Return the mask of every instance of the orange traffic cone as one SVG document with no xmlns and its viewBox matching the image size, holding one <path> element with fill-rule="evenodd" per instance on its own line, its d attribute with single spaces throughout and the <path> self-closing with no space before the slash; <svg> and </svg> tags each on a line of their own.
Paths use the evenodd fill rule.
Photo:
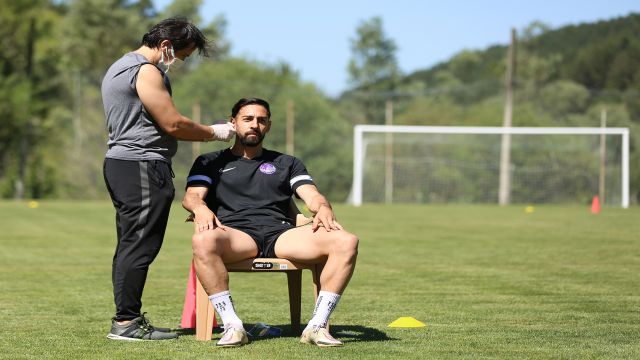
<svg viewBox="0 0 640 360">
<path fill-rule="evenodd" d="M 197 279 L 194 264 L 192 260 L 186 291 L 181 322 L 181 328 L 186 329 L 196 328 L 196 283 Z M 215 328 L 217 324 L 214 312 L 213 319 L 213 327 Z"/>
<path fill-rule="evenodd" d="M 600 211 L 600 207 L 599 198 L 598 196 L 594 196 L 592 200 L 591 209 L 591 213 L 594 214 L 598 214 Z"/>
</svg>

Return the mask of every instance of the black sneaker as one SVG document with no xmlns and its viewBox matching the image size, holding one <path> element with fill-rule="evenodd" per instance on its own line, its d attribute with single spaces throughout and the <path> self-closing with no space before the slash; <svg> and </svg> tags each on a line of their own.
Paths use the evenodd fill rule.
<svg viewBox="0 0 640 360">
<path fill-rule="evenodd" d="M 167 328 L 157 328 L 151 325 L 145 317 L 142 314 L 141 316 L 131 320 L 130 322 L 124 325 L 120 325 L 113 319 L 110 333 L 107 336 L 108 339 L 117 340 L 138 341 L 147 340 L 163 340 L 174 339 L 178 337 L 178 334 L 173 332 Z"/>
<path fill-rule="evenodd" d="M 142 319 L 151 330 L 168 333 L 172 332 L 172 330 L 170 328 L 158 327 L 151 325 L 149 319 L 145 317 L 146 313 L 145 311 L 141 316 Z"/>
</svg>

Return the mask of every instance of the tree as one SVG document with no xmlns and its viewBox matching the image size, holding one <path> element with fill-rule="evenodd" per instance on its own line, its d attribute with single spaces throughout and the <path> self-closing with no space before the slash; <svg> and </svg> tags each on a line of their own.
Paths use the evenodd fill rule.
<svg viewBox="0 0 640 360">
<path fill-rule="evenodd" d="M 547 85 L 540 90 L 539 102 L 543 110 L 549 113 L 558 119 L 565 117 L 570 114 L 582 113 L 588 108 L 589 92 L 583 85 L 567 80 L 558 80 Z"/>
<path fill-rule="evenodd" d="M 195 24 L 201 23 L 202 19 L 199 14 L 199 10 L 202 4 L 202 0 L 174 0 L 157 15 L 155 22 L 158 22 L 164 19 L 178 16 L 187 18 Z"/>
<path fill-rule="evenodd" d="M 538 20 L 534 20 L 521 31 L 521 41 L 526 42 L 533 40 L 538 37 L 550 31 L 551 27 L 547 24 Z"/>
<path fill-rule="evenodd" d="M 103 75 L 114 60 L 140 46 L 142 36 L 153 23 L 153 18 L 149 17 L 153 12 L 148 0 L 141 1 L 117 0 L 69 0 L 68 5 L 69 9 L 65 21 L 63 32 L 62 46 L 66 55 L 64 59 L 64 66 L 68 72 L 80 72 L 91 84 L 99 86 Z"/>
<path fill-rule="evenodd" d="M 231 45 L 226 37 L 227 19 L 222 15 L 218 15 L 207 25 L 201 29 L 207 38 L 213 45 L 212 53 L 209 55 L 215 60 L 222 60 L 228 58 L 230 51 Z"/>
<path fill-rule="evenodd" d="M 63 22 L 60 28 L 60 42 L 58 46 L 62 51 L 62 59 L 56 63 L 57 70 L 61 75 L 64 87 L 61 92 L 61 100 L 51 106 L 59 107 L 52 119 L 55 123 L 56 128 L 64 134 L 55 153 L 59 164 L 57 168 L 57 194 L 63 197 L 86 197 L 91 198 L 106 196 L 102 178 L 102 162 L 106 148 L 107 134 L 100 90 L 101 81 L 111 63 L 126 53 L 139 47 L 143 35 L 153 23 L 156 14 L 149 0 L 134 1 L 128 0 L 70 0 L 66 3 L 67 9 Z"/>
<path fill-rule="evenodd" d="M 60 89 L 59 74 L 55 66 L 60 54 L 56 29 L 61 21 L 62 7 L 45 0 L 18 0 L 3 3 L 0 13 L 0 46 L 6 49 L 0 55 L 0 95 L 3 100 L 0 104 L 0 115 L 3 125 L 0 129 L 0 189 L 2 197 L 11 197 L 40 196 L 40 189 L 49 188 L 32 183 L 32 181 L 49 181 L 47 176 L 32 176 L 28 173 L 36 160 L 42 163 L 46 144 L 54 134 L 47 132 L 48 128 L 47 119 L 51 109 L 50 105 L 60 98 Z M 40 174 L 44 174 L 45 165 L 35 168 Z"/>
<path fill-rule="evenodd" d="M 391 98 L 398 84 L 400 75 L 395 54 L 397 47 L 394 41 L 386 36 L 383 29 L 382 18 L 374 17 L 361 23 L 356 30 L 356 37 L 350 40 L 352 56 L 348 64 L 348 71 L 351 83 L 354 89 L 350 94 L 356 106 L 362 109 L 358 112 L 364 116 L 364 121 L 379 123 L 384 122 L 384 112 L 385 101 Z"/>
<path fill-rule="evenodd" d="M 373 17 L 372 19 L 362 22 L 356 30 L 357 35 L 355 39 L 351 39 L 351 45 L 352 57 L 348 65 L 348 70 L 352 84 L 364 90 L 371 90 L 377 84 L 384 81 L 386 85 L 387 89 L 393 88 L 400 74 L 395 54 L 397 47 L 394 41 L 386 36 L 383 29 L 382 19 L 379 17 Z"/>
</svg>

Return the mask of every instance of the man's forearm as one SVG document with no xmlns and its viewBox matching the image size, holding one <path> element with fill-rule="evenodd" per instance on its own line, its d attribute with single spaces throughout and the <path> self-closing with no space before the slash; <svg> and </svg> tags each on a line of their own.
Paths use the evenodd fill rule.
<svg viewBox="0 0 640 360">
<path fill-rule="evenodd" d="M 184 209 L 192 213 L 195 213 L 195 210 L 199 207 L 203 206 L 207 207 L 207 206 L 203 199 L 196 194 L 186 194 L 182 202 L 182 205 Z"/>
<path fill-rule="evenodd" d="M 179 140 L 192 141 L 208 141 L 214 139 L 214 134 L 213 129 L 209 126 L 199 124 L 192 121 L 182 116 L 165 129 L 168 134 Z"/>
</svg>

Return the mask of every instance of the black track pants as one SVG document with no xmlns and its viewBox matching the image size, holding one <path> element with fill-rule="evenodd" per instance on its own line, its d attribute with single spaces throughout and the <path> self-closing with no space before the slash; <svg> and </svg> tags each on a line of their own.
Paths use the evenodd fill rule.
<svg viewBox="0 0 640 360">
<path fill-rule="evenodd" d="M 141 299 L 149 267 L 161 248 L 171 205 L 175 192 L 170 164 L 162 161 L 128 161 L 106 158 L 103 169 L 105 182 L 116 211 L 117 244 L 112 265 L 112 278 L 116 311 L 116 320 L 130 320 L 140 315 L 142 304 Z"/>
</svg>

